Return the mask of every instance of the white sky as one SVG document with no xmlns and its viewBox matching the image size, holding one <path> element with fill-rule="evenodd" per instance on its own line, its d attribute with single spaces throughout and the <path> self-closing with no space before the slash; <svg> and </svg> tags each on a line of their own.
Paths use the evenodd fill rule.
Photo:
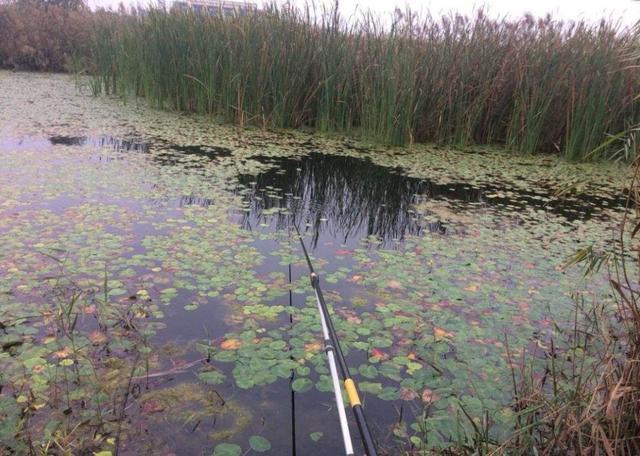
<svg viewBox="0 0 640 456">
<path fill-rule="evenodd" d="M 481 5 L 490 16 L 505 16 L 519 17 L 528 12 L 536 16 L 543 16 L 550 12 L 555 19 L 573 20 L 584 19 L 590 21 L 598 21 L 603 18 L 611 19 L 616 21 L 620 20 L 623 25 L 632 25 L 640 19 L 640 1 L 628 0 L 410 0 L 340 0 L 340 6 L 343 13 L 348 15 L 357 10 L 371 10 L 387 16 L 397 7 L 403 8 L 408 5 L 416 11 L 429 12 L 433 15 L 440 15 L 454 11 L 470 15 Z M 116 7 L 120 0 L 89 0 L 90 6 Z M 125 5 L 131 6 L 141 3 L 146 5 L 147 1 L 132 0 L 122 0 Z M 315 0 L 316 4 L 331 4 L 333 0 Z M 289 0 L 294 4 L 303 5 L 306 0 Z M 261 5 L 262 0 L 251 0 Z M 279 0 L 280 4 L 285 0 Z"/>
</svg>

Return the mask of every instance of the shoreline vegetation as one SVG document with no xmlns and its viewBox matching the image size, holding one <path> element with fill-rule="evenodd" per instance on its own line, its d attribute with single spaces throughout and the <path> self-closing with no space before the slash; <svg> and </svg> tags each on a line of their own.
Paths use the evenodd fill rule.
<svg viewBox="0 0 640 456">
<path fill-rule="evenodd" d="M 358 136 L 367 141 L 396 146 L 428 142 L 453 145 L 502 144 L 515 153 L 559 153 L 569 160 L 622 159 L 618 141 L 611 141 L 610 147 L 598 148 L 604 141 L 640 122 L 640 70 L 631 49 L 638 39 L 637 33 L 603 21 L 599 24 L 563 23 L 550 17 L 492 20 L 479 11 L 475 17 L 449 16 L 438 18 L 397 11 L 390 25 L 370 13 L 346 20 L 334 9 L 324 10 L 269 7 L 240 14 L 204 14 L 159 8 L 91 12 L 80 4 L 60 5 L 21 0 L 0 6 L 0 66 L 7 68 L 84 72 L 93 76 L 93 92 L 145 97 L 154 107 L 212 115 L 213 120 L 269 128 L 312 128 L 318 131 Z"/>
</svg>

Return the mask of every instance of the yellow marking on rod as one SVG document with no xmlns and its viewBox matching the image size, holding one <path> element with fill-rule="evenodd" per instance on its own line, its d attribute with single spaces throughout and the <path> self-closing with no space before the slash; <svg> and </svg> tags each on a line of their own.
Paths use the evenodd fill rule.
<svg viewBox="0 0 640 456">
<path fill-rule="evenodd" d="M 346 379 L 344 382 L 345 387 L 349 400 L 352 408 L 357 405 L 361 405 L 360 399 L 354 382 L 352 379 Z"/>
</svg>

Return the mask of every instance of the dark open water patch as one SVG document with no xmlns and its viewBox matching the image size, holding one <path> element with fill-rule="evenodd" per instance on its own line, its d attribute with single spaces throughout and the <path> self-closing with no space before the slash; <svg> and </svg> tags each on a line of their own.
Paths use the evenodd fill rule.
<svg viewBox="0 0 640 456">
<path fill-rule="evenodd" d="M 78 146 L 92 146 L 98 148 L 111 148 L 120 151 L 143 152 L 149 152 L 152 143 L 147 141 L 143 141 L 139 139 L 123 138 L 108 135 L 94 136 L 61 136 L 52 136 L 47 140 L 53 145 Z M 166 148 L 173 152 L 177 152 L 181 154 L 194 155 L 213 158 L 222 157 L 227 157 L 232 155 L 232 150 L 228 148 L 214 145 L 185 145 L 171 144 L 160 140 L 156 141 L 161 144 Z"/>
<path fill-rule="evenodd" d="M 509 185 L 492 185 L 476 186 L 463 182 L 440 184 L 429 180 L 405 176 L 401 168 L 391 168 L 376 164 L 368 158 L 332 155 L 313 152 L 300 158 L 256 156 L 252 158 L 272 167 L 256 175 L 240 175 L 238 180 L 246 190 L 246 212 L 241 223 L 248 229 L 264 224 L 266 219 L 276 217 L 276 228 L 284 228 L 290 223 L 289 212 L 297 223 L 304 223 L 318 235 L 321 231 L 328 232 L 337 242 L 346 243 L 350 240 L 373 236 L 383 241 L 401 240 L 406 234 L 417 235 L 427 232 L 446 234 L 448 222 L 427 209 L 420 210 L 420 203 L 441 201 L 450 204 L 453 209 L 462 213 L 473 207 L 491 208 L 516 215 L 532 208 L 563 217 L 568 222 L 602 216 L 602 208 L 625 208 L 626 196 L 612 197 L 584 193 L 565 198 L 555 197 L 550 189 L 525 190 Z"/>
<path fill-rule="evenodd" d="M 214 158 L 223 157 L 228 157 L 232 155 L 232 150 L 229 148 L 219 146 L 205 145 L 170 145 L 171 149 L 187 155 L 195 155 Z"/>
<path fill-rule="evenodd" d="M 150 147 L 149 143 L 134 139 L 120 138 L 106 135 L 92 137 L 84 136 L 53 136 L 48 139 L 52 145 L 79 146 L 92 146 L 98 148 L 110 148 L 118 151 L 129 152 L 148 152 Z"/>
</svg>

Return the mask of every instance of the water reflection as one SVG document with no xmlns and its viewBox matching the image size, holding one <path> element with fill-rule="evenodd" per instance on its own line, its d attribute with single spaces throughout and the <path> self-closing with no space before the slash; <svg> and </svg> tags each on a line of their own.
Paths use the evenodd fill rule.
<svg viewBox="0 0 640 456">
<path fill-rule="evenodd" d="M 342 243 L 372 236 L 384 244 L 411 235 L 418 235 L 425 232 L 445 234 L 449 228 L 440 213 L 426 209 L 421 203 L 436 201 L 446 202 L 449 208 L 459 213 L 458 219 L 471 207 L 495 207 L 503 211 L 517 213 L 534 208 L 563 216 L 568 221 L 590 218 L 601 207 L 624 207 L 624 194 L 617 198 L 584 194 L 569 198 L 554 198 L 551 192 L 542 188 L 535 191 L 495 186 L 475 187 L 466 183 L 439 184 L 423 179 L 412 178 L 402 174 L 401 170 L 378 165 L 366 158 L 322 154 L 315 152 L 297 159 L 289 158 L 253 157 L 259 161 L 272 165 L 270 169 L 257 175 L 240 175 L 239 179 L 244 197 L 244 214 L 240 220 L 245 229 L 275 225 L 275 229 L 285 229 L 292 219 L 313 232 L 316 243 L 321 232 Z"/>
<path fill-rule="evenodd" d="M 201 197 L 194 195 L 184 195 L 179 198 L 177 203 L 178 207 L 182 208 L 193 205 L 202 207 L 207 208 L 213 205 L 215 202 L 213 199 Z"/>
<path fill-rule="evenodd" d="M 413 210 L 413 205 L 438 191 L 436 187 L 424 180 L 407 177 L 395 170 L 374 164 L 370 160 L 351 157 L 312 153 L 300 159 L 261 159 L 274 165 L 272 169 L 257 176 L 241 175 L 239 182 L 248 189 L 245 193 L 245 214 L 242 220 L 243 227 L 250 229 L 273 218 L 276 228 L 285 228 L 292 218 L 295 222 L 306 226 L 314 232 L 316 242 L 320 232 L 325 231 L 338 241 L 345 243 L 351 239 L 374 236 L 383 242 L 401 239 L 407 234 L 418 235 L 427 228 L 444 234 L 446 228 L 440 223 L 425 224 Z M 462 199 L 470 201 L 479 199 L 477 192 L 469 186 L 461 185 L 456 189 Z"/>
<path fill-rule="evenodd" d="M 134 139 L 127 139 L 104 135 L 102 136 L 89 137 L 85 136 L 53 136 L 48 139 L 52 145 L 79 146 L 91 146 L 97 148 L 109 148 L 117 151 L 128 152 L 149 152 L 149 144 L 145 142 Z"/>
</svg>

